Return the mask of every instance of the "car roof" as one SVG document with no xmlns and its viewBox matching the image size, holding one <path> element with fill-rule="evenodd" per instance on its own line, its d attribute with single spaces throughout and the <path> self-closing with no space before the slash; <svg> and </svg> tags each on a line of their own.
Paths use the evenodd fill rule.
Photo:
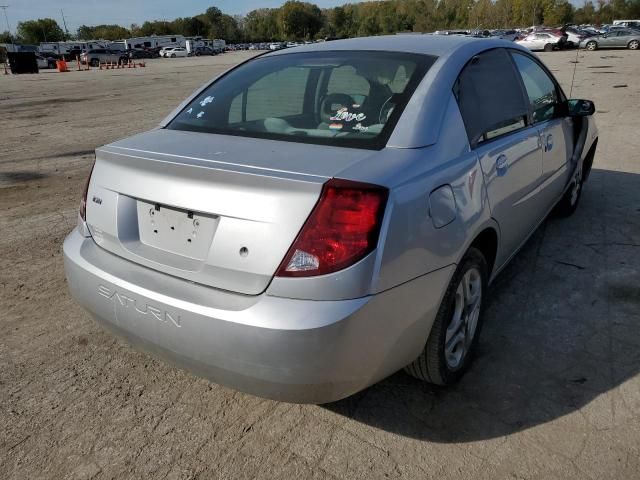
<svg viewBox="0 0 640 480">
<path fill-rule="evenodd" d="M 445 57 L 470 44 L 474 44 L 481 49 L 511 45 L 511 42 L 501 40 L 493 38 L 478 38 L 461 35 L 404 34 L 383 36 L 363 37 L 341 40 L 337 40 L 297 46 L 294 50 L 281 50 L 270 53 L 265 56 L 284 55 L 291 53 L 315 52 L 342 50 L 370 50 L 400 52 L 413 53 Z M 499 46 L 497 42 L 505 42 Z"/>
</svg>

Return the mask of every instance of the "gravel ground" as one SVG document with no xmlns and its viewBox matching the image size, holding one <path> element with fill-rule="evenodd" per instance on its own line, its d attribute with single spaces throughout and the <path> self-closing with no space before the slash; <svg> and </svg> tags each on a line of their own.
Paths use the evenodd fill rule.
<svg viewBox="0 0 640 480">
<path fill-rule="evenodd" d="M 346 400 L 325 406 L 300 406 L 269 401 L 236 392 L 192 376 L 138 352 L 103 332 L 69 297 L 62 268 L 61 245 L 64 237 L 74 226 L 79 198 L 96 146 L 154 127 L 180 100 L 214 74 L 250 56 L 241 52 L 216 57 L 150 61 L 146 69 L 39 74 L 32 76 L 0 77 L 0 479 L 210 478 L 319 478 L 629 479 L 640 478 L 640 140 L 638 122 L 640 54 L 628 51 L 556 52 L 540 55 L 568 91 L 576 67 L 572 97 L 594 99 L 601 133 L 594 169 L 577 213 L 568 220 L 551 219 L 544 223 L 495 284 L 475 366 L 457 387 L 446 390 L 432 387 L 399 373 Z"/>
</svg>

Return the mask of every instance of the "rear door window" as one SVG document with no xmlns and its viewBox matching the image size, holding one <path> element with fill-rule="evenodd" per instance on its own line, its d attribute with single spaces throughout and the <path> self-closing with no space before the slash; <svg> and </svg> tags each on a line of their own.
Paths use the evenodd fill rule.
<svg viewBox="0 0 640 480">
<path fill-rule="evenodd" d="M 520 80 L 508 53 L 503 49 L 494 49 L 482 53 L 474 57 L 464 68 L 458 78 L 454 87 L 454 91 L 465 126 L 470 144 L 472 148 L 481 143 L 523 128 L 527 125 L 528 106 L 523 93 Z"/>
</svg>

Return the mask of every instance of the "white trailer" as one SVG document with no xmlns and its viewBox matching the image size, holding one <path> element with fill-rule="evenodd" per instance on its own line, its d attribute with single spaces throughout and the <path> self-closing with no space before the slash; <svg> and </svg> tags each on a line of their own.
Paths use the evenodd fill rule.
<svg viewBox="0 0 640 480">
<path fill-rule="evenodd" d="M 84 52 L 89 50 L 101 48 L 109 48 L 110 41 L 103 40 L 89 40 L 85 41 L 54 42 L 41 42 L 39 48 L 39 52 L 43 54 L 47 54 L 63 55 L 67 54 L 72 50 Z"/>
<path fill-rule="evenodd" d="M 219 53 L 225 50 L 226 45 L 226 41 L 222 39 L 214 39 L 210 41 L 212 42 L 209 46 L 214 50 Z"/>
<path fill-rule="evenodd" d="M 192 54 L 197 48 L 204 47 L 209 47 L 218 53 L 224 51 L 226 45 L 226 41 L 221 39 L 206 39 L 199 37 L 190 37 L 186 39 L 186 48 L 189 54 Z"/>
<path fill-rule="evenodd" d="M 127 50 L 136 49 L 147 49 L 169 47 L 181 47 L 186 48 L 186 40 L 184 36 L 180 35 L 166 35 L 162 36 L 156 36 L 136 37 L 124 40 L 124 44 Z"/>
<path fill-rule="evenodd" d="M 186 41 L 186 48 L 189 55 L 193 54 L 197 48 L 208 46 L 206 42 L 200 38 L 187 38 Z"/>
<path fill-rule="evenodd" d="M 624 19 L 620 20 L 613 20 L 613 25 L 617 26 L 630 27 L 639 27 L 640 25 L 640 19 Z"/>
</svg>

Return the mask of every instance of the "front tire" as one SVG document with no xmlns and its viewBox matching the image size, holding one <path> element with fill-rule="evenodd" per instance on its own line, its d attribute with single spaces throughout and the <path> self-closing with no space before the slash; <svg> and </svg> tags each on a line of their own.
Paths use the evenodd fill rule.
<svg viewBox="0 0 640 480">
<path fill-rule="evenodd" d="M 597 48 L 597 43 L 594 41 L 588 41 L 586 45 L 586 49 L 590 51 L 595 51 Z"/>
<path fill-rule="evenodd" d="M 551 44 L 545 44 L 544 49 L 545 52 L 549 52 L 553 51 L 553 45 Z"/>
<path fill-rule="evenodd" d="M 556 215 L 560 217 L 570 217 L 577 209 L 582 192 L 584 182 L 583 181 L 583 173 L 581 169 L 580 172 L 575 175 L 570 186 L 556 206 L 555 211 Z"/>
<path fill-rule="evenodd" d="M 640 47 L 640 42 L 637 40 L 633 40 L 629 42 L 628 47 L 631 50 L 638 50 Z"/>
<path fill-rule="evenodd" d="M 470 366 L 481 330 L 488 279 L 488 267 L 485 257 L 478 249 L 471 247 L 467 252 L 458 266 L 447 288 L 422 354 L 413 362 L 404 369 L 407 373 L 419 379 L 438 385 L 450 385 L 458 381 Z"/>
</svg>

